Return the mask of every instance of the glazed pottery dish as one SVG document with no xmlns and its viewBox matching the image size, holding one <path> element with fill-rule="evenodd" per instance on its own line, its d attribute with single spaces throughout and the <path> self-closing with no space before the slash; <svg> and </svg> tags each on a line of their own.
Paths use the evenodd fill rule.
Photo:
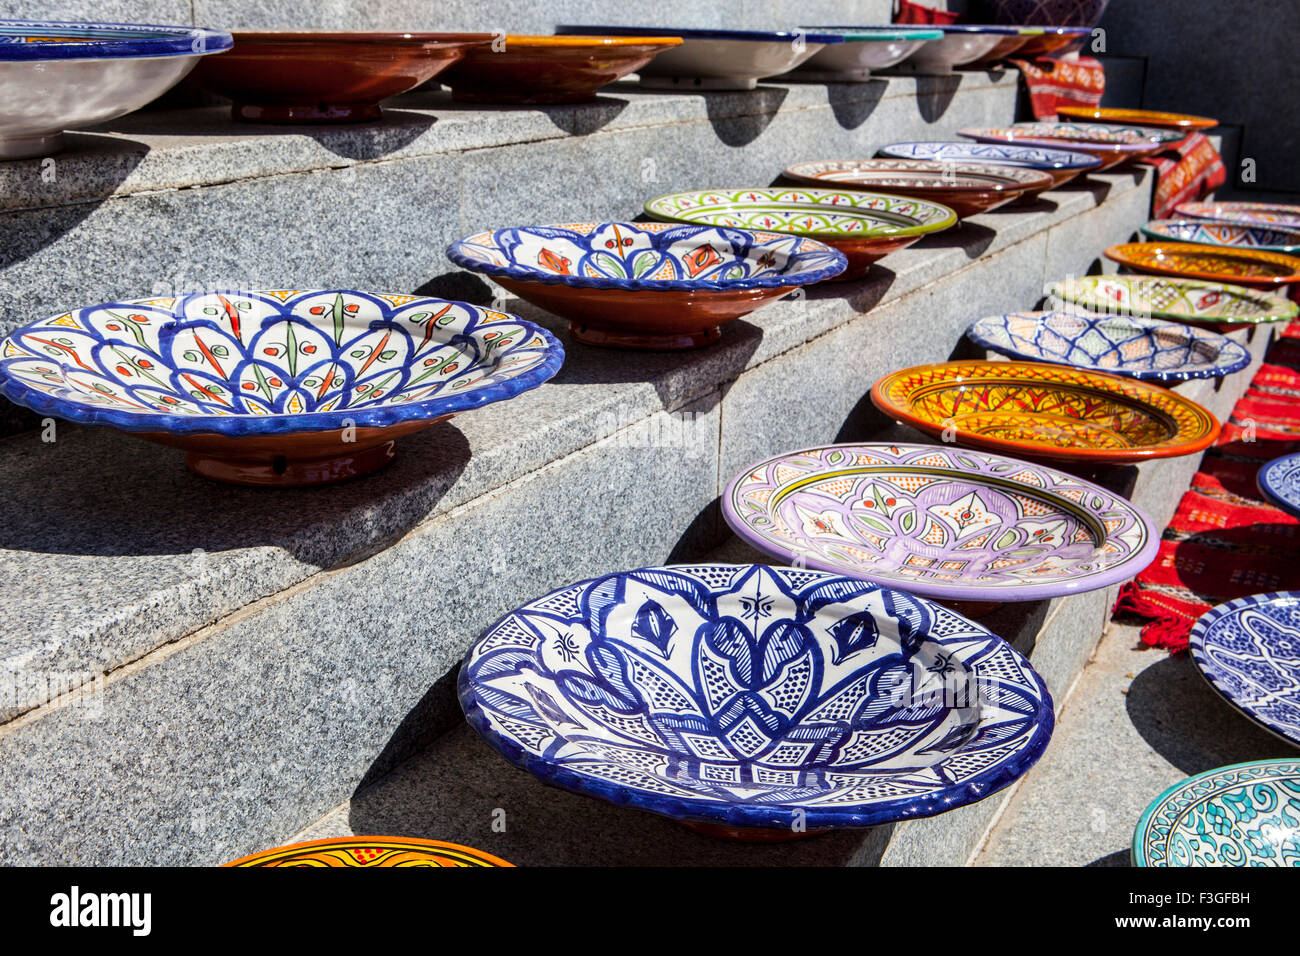
<svg viewBox="0 0 1300 956">
<path fill-rule="evenodd" d="M 1044 33 L 1041 29 L 1022 27 L 1014 27 L 1015 33 L 1010 35 L 1003 36 L 988 53 L 965 65 L 969 69 L 984 68 L 989 69 L 993 68 L 1013 55 L 1017 54 L 1032 41 Z"/>
<path fill-rule="evenodd" d="M 659 54 L 638 73 L 641 85 L 652 88 L 711 90 L 742 90 L 755 88 L 759 79 L 786 73 L 816 54 L 826 45 L 844 43 L 842 34 L 775 31 L 725 30 L 575 25 L 562 25 L 556 31 L 565 34 L 626 36 L 630 35 L 675 36 L 682 39 L 682 45 Z"/>
<path fill-rule="evenodd" d="M 1134 576 L 1155 558 L 1160 533 L 1147 516 L 1120 496 L 1062 472 L 1013 459 L 954 448 L 925 445 L 846 444 L 812 448 L 784 454 L 753 465 L 732 479 L 721 498 L 724 517 L 738 537 L 783 563 L 848 575 L 937 600 L 996 602 L 1042 600 L 1102 588 Z"/>
<path fill-rule="evenodd" d="M 301 842 L 247 856 L 223 865 L 227 867 L 370 867 L 514 867 L 510 863 L 481 851 L 453 843 L 404 837 L 372 836 L 355 836 Z"/>
<path fill-rule="evenodd" d="M 990 8 L 994 22 L 1001 24 L 1030 24 L 1059 27 L 1070 27 L 1090 30 L 1098 24 L 1110 0 L 986 0 L 986 5 Z"/>
<path fill-rule="evenodd" d="M 1053 730 L 1052 702 L 1045 686 L 1028 662 L 999 637 L 952 611 L 910 594 L 819 571 L 751 565 L 681 565 L 622 572 L 573 584 L 515 609 L 489 628 L 469 651 L 459 670 L 459 698 L 469 723 L 503 757 L 551 785 L 674 819 L 712 835 L 755 841 L 787 840 L 830 829 L 866 826 L 930 816 L 983 799 L 1017 780 L 1043 753 Z"/>
<path fill-rule="evenodd" d="M 1103 464 L 1122 464 L 1201 452 L 1215 441 L 1221 428 L 1216 418 L 1200 405 L 1162 386 L 1110 374 L 1047 364 L 1010 361 L 957 361 L 907 368 L 880 378 L 871 390 L 872 402 L 886 415 L 942 440 L 1021 456 Z"/>
<path fill-rule="evenodd" d="M 1300 282 L 1300 257 L 1253 249 L 1178 243 L 1145 242 L 1120 244 L 1108 247 L 1103 254 L 1125 268 L 1144 273 L 1193 278 L 1214 282 L 1232 283 L 1255 288 L 1274 288 Z"/>
<path fill-rule="evenodd" d="M 1079 175 L 1101 167 L 1101 161 L 1086 153 L 1058 149 L 991 143 L 961 142 L 902 142 L 885 145 L 877 152 L 883 157 L 909 160 L 959 164 L 972 163 L 984 165 L 1025 167 L 1047 173 L 1053 180 L 1052 188 L 1060 186 Z"/>
<path fill-rule="evenodd" d="M 1058 59 L 1068 59 L 1077 58 L 1078 53 L 1093 32 L 1088 27 L 1037 25 L 1025 28 L 1033 31 L 1026 42 L 1016 53 L 1016 59 L 1031 61 L 1040 57 L 1050 57 Z"/>
<path fill-rule="evenodd" d="M 1141 228 L 1143 234 L 1155 240 L 1262 250 L 1300 256 L 1300 229 L 1289 229 L 1276 226 L 1256 225 L 1245 223 L 1186 218 L 1153 220 Z"/>
<path fill-rule="evenodd" d="M 879 191 L 914 197 L 949 206 L 962 218 L 992 210 L 1027 195 L 1033 195 L 1052 187 L 1053 179 L 1049 174 L 1028 168 L 971 163 L 935 163 L 927 161 L 884 159 L 863 159 L 804 162 L 792 165 L 783 171 L 784 178 L 793 182 L 816 186 Z"/>
<path fill-rule="evenodd" d="M 371 472 L 393 458 L 395 440 L 460 412 L 511 397 L 551 379 L 563 361 L 563 348 L 549 333 L 513 316 L 457 302 L 407 295 L 338 290 L 201 293 L 94 305 L 30 323 L 0 341 L 0 395 L 34 411 L 80 423 L 105 425 L 187 451 L 186 464 L 199 475 L 233 483 L 278 486 L 321 484 Z"/>
<path fill-rule="evenodd" d="M 801 236 L 692 225 L 608 222 L 507 228 L 470 236 L 450 245 L 446 255 L 460 267 L 490 276 L 515 295 L 568 320 L 573 338 L 590 345 L 657 350 L 687 349 L 710 344 L 720 339 L 720 324 L 747 314 L 801 286 L 838 276 L 847 266 L 846 256 L 822 243 Z"/>
<path fill-rule="evenodd" d="M 1101 160 L 1100 172 L 1127 161 L 1145 158 L 1158 152 L 1167 144 L 1183 137 L 1171 131 L 1097 124 L 1034 122 L 1007 127 L 984 127 L 959 130 L 961 136 L 980 142 L 1038 146 L 1084 152 Z"/>
<path fill-rule="evenodd" d="M 1133 836 L 1132 861 L 1135 867 L 1300 867 L 1300 759 L 1274 759 L 1232 765 L 1192 776 L 1163 792 L 1141 816 Z"/>
<path fill-rule="evenodd" d="M 1200 378 L 1217 378 L 1243 370 L 1252 360 L 1246 347 L 1216 332 L 1172 322 L 1147 320 L 1121 316 L 1095 316 L 1063 311 L 1045 311 L 991 316 L 975 321 L 967 331 L 967 336 L 979 346 L 1015 359 L 1051 363 L 1116 374 L 1135 379 L 1170 384 Z"/>
<path fill-rule="evenodd" d="M 1257 473 L 1256 482 L 1258 489 L 1271 504 L 1295 517 L 1300 518 L 1300 454 L 1292 454 L 1275 459 L 1262 466 Z"/>
<path fill-rule="evenodd" d="M 931 40 L 940 39 L 943 35 L 940 30 L 929 27 L 900 27 L 873 29 L 845 29 L 814 27 L 801 27 L 809 32 L 842 34 L 844 42 L 824 46 L 783 79 L 819 82 L 854 82 L 868 79 L 873 71 L 883 70 L 902 62 Z"/>
<path fill-rule="evenodd" d="M 1205 679 L 1229 704 L 1256 723 L 1291 744 L 1300 746 L 1300 592 L 1275 592 L 1242 597 L 1214 607 L 1198 619 L 1189 635 L 1189 649 L 1194 663 Z"/>
<path fill-rule="evenodd" d="M 547 104 L 581 102 L 593 99 L 598 89 L 642 68 L 659 53 L 682 44 L 681 37 L 524 36 L 511 34 L 490 45 L 470 48 L 460 60 L 437 76 L 440 83 L 451 88 L 454 101 L 478 104 Z"/>
<path fill-rule="evenodd" d="M 1197 115 L 1138 109 L 1124 109 L 1093 106 L 1081 106 L 1063 105 L 1058 108 L 1058 115 L 1070 120 L 1179 130 L 1186 134 L 1219 126 L 1217 119 Z"/>
<path fill-rule="evenodd" d="M 943 32 L 942 38 L 929 41 L 896 69 L 903 71 L 934 75 L 951 75 L 955 67 L 973 64 L 984 59 L 997 48 L 1011 38 L 1020 39 L 1019 31 L 1013 27 L 966 25 L 940 25 L 935 27 Z"/>
<path fill-rule="evenodd" d="M 113 23 L 73 23 L 37 20 L 0 20 L 0 160 L 45 156 L 63 148 L 63 131 L 104 123 L 142 107 L 175 86 L 202 58 L 231 48 L 230 33 L 182 26 L 160 26 Z"/>
<path fill-rule="evenodd" d="M 380 101 L 415 88 L 459 60 L 469 49 L 489 44 L 494 36 L 488 33 L 402 33 L 236 32 L 232 49 L 221 57 L 211 58 L 194 71 L 193 80 L 205 90 L 232 100 L 232 116 L 237 120 L 278 123 L 323 123 L 373 120 L 381 117 Z"/>
<path fill-rule="evenodd" d="M 1300 229 L 1300 205 L 1244 202 L 1190 202 L 1177 205 L 1174 210 L 1177 215 L 1194 218 L 1277 226 L 1290 229 Z"/>
<path fill-rule="evenodd" d="M 1275 293 L 1253 290 L 1245 287 L 1194 279 L 1141 275 L 1101 275 L 1078 277 L 1056 283 L 1049 289 L 1049 302 L 1056 308 L 1085 310 L 1097 314 L 1118 314 L 1224 327 L 1289 321 L 1297 317 L 1298 305 Z"/>
<path fill-rule="evenodd" d="M 910 197 L 874 193 L 794 188 L 769 187 L 675 193 L 658 197 L 645 203 L 645 213 L 659 220 L 784 233 L 808 237 L 832 247 L 847 256 L 847 269 L 829 281 L 845 281 L 861 278 L 868 271 L 870 264 L 887 254 L 911 245 L 926 235 L 947 229 L 957 222 L 957 213 L 944 205 Z"/>
</svg>

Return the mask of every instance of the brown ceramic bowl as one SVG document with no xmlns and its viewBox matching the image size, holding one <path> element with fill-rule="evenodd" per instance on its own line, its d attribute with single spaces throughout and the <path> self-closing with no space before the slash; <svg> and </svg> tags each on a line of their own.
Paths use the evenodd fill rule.
<svg viewBox="0 0 1300 956">
<path fill-rule="evenodd" d="M 469 49 L 462 59 L 439 76 L 439 82 L 451 88 L 454 101 L 475 104 L 552 104 L 589 101 L 600 88 L 638 70 L 661 52 L 684 42 L 680 37 L 552 36 L 507 35 L 502 42 Z"/>
<path fill-rule="evenodd" d="M 233 100 L 232 116 L 239 120 L 280 123 L 354 122 L 380 118 L 380 100 L 411 90 L 459 60 L 468 50 L 491 43 L 492 33 L 390 33 L 236 32 L 233 47 L 221 56 L 204 58 L 191 75 L 199 87 Z"/>
</svg>

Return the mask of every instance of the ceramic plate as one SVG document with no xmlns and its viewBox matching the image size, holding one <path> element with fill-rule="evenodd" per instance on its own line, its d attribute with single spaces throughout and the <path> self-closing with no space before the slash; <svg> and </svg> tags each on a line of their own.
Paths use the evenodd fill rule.
<svg viewBox="0 0 1300 956">
<path fill-rule="evenodd" d="M 1177 323 L 1116 316 L 1096 316 L 1060 311 L 1047 311 L 990 316 L 976 321 L 967 331 L 968 338 L 985 348 L 1016 359 L 1053 363 L 1117 374 L 1136 379 L 1170 384 L 1193 379 L 1223 377 L 1248 367 L 1252 357 L 1244 346 L 1218 333 Z"/>
<path fill-rule="evenodd" d="M 244 857 L 224 865 L 231 867 L 508 867 L 514 866 L 499 858 L 471 848 L 452 843 L 404 837 L 362 836 L 301 842 Z"/>
<path fill-rule="evenodd" d="M 806 31 L 841 33 L 845 42 L 824 46 L 785 78 L 823 82 L 832 81 L 861 81 L 869 78 L 872 72 L 893 66 L 905 60 L 931 40 L 939 39 L 944 35 L 936 28 L 899 26 L 872 30 L 864 29 L 833 29 L 817 27 L 802 27 Z"/>
<path fill-rule="evenodd" d="M 1101 160 L 1089 154 L 1066 150 L 995 143 L 955 142 L 904 142 L 886 145 L 879 150 L 880 155 L 892 158 L 915 160 L 960 163 L 971 163 L 1027 167 L 1045 172 L 1053 177 L 1054 186 L 1060 186 L 1081 173 L 1101 168 Z"/>
<path fill-rule="evenodd" d="M 1030 457 L 1115 464 L 1197 453 L 1212 444 L 1219 434 L 1219 423 L 1207 409 L 1166 388 L 1118 376 L 1048 364 L 1005 361 L 944 362 L 905 369 L 880 378 L 871 391 L 872 400 L 884 414 L 944 440 Z"/>
<path fill-rule="evenodd" d="M 336 290 L 203 293 L 95 305 L 30 323 L 0 341 L 0 394 L 39 413 L 82 423 L 107 425 L 188 450 L 189 467 L 212 478 L 256 484 L 309 484 L 355 476 L 381 466 L 392 457 L 394 439 L 457 413 L 511 397 L 551 379 L 563 362 L 563 349 L 549 333 L 514 316 L 458 302 L 407 295 Z"/>
<path fill-rule="evenodd" d="M 857 580 L 815 571 L 748 565 L 696 565 L 628 571 L 574 584 L 526 604 L 495 623 L 468 652 L 459 672 L 459 697 L 471 726 L 505 757 L 552 785 L 672 818 L 783 835 L 929 816 L 985 798 L 1020 777 L 1041 756 L 1053 729 L 1052 703 L 1044 684 L 1025 659 L 985 628 L 926 600 Z"/>
<path fill-rule="evenodd" d="M 943 75 L 952 73 L 955 65 L 971 65 L 984 60 L 997 48 L 1013 40 L 1018 47 L 1021 39 L 1018 29 L 1010 27 L 966 25 L 933 25 L 926 28 L 935 31 L 935 36 L 917 47 L 910 56 L 899 62 L 899 68 L 904 71 Z M 870 30 L 870 27 L 833 26 L 813 29 L 836 31 L 851 31 Z"/>
<path fill-rule="evenodd" d="M 1031 37 L 1027 43 L 1017 51 L 1017 58 L 1031 61 L 1039 57 L 1050 56 L 1056 58 L 1065 58 L 1076 54 L 1089 38 L 1092 32 L 1090 28 L 1064 27 L 1039 23 L 1030 29 L 1042 31 Z"/>
<path fill-rule="evenodd" d="M 1147 242 L 1114 245 L 1105 250 L 1104 255 L 1123 266 L 1140 272 L 1254 286 L 1281 286 L 1300 281 L 1300 258 L 1261 250 L 1209 246 L 1185 243 Z"/>
<path fill-rule="evenodd" d="M 568 320 L 573 337 L 588 344 L 649 349 L 681 349 L 710 344 L 720 337 L 719 323 L 741 316 L 797 287 L 837 276 L 848 266 L 844 255 L 827 245 L 801 236 L 692 225 L 608 222 L 509 228 L 473 235 L 448 246 L 447 256 L 460 267 L 491 276 L 513 293 Z"/>
<path fill-rule="evenodd" d="M 1178 219 L 1153 220 L 1141 228 L 1143 234 L 1156 240 L 1262 250 L 1300 256 L 1300 229 L 1286 229 L 1281 227 L 1188 218 Z"/>
<path fill-rule="evenodd" d="M 1177 205 L 1174 210 L 1177 215 L 1195 218 L 1280 226 L 1286 228 L 1300 229 L 1300 205 L 1242 202 L 1190 202 Z"/>
<path fill-rule="evenodd" d="M 981 142 L 1004 143 L 1066 149 L 1090 154 L 1102 161 L 1101 170 L 1108 169 L 1125 161 L 1143 158 L 1155 154 L 1167 143 L 1182 138 L 1176 133 L 1148 128 L 1113 126 L 1098 124 L 1038 122 L 1017 124 L 1011 127 L 981 127 L 960 130 L 958 135 Z"/>
<path fill-rule="evenodd" d="M 1159 531 L 1141 511 L 1109 491 L 1041 465 L 961 449 L 919 445 L 830 445 L 784 454 L 753 465 L 731 480 L 722 498 L 723 515 L 739 537 L 784 563 L 849 575 L 935 599 L 986 602 L 1042 600 L 1101 588 L 1133 576 L 1149 564 L 1158 549 Z"/>
<path fill-rule="evenodd" d="M 1259 324 L 1291 320 L 1297 316 L 1298 306 L 1277 293 L 1254 290 L 1245 287 L 1192 279 L 1142 275 L 1104 275 L 1078 277 L 1054 284 L 1050 290 L 1051 301 L 1064 307 L 1069 304 L 1100 314 L 1118 314 L 1217 325 Z"/>
<path fill-rule="evenodd" d="M 1198 669 L 1212 687 L 1245 716 L 1292 744 L 1300 745 L 1300 592 L 1277 592 L 1242 597 L 1214 607 L 1197 620 L 1189 636 L 1189 650 Z M 1292 476 L 1298 471 L 1293 461 Z"/>
<path fill-rule="evenodd" d="M 1138 109 L 1128 109 L 1063 105 L 1057 110 L 1060 116 L 1073 120 L 1177 130 L 1187 134 L 1219 125 L 1216 119 L 1196 115 Z"/>
<path fill-rule="evenodd" d="M 1257 473 L 1256 482 L 1259 490 L 1271 504 L 1293 516 L 1300 518 L 1300 454 L 1292 454 L 1275 459 L 1262 466 Z"/>
<path fill-rule="evenodd" d="M 1053 187 L 1053 177 L 1036 169 L 1001 165 L 969 163 L 935 163 L 926 161 L 887 159 L 803 162 L 787 167 L 782 174 L 786 179 L 815 186 L 875 190 L 917 197 L 947 205 L 963 217 L 989 211 L 1028 194 L 1037 193 Z"/>
<path fill-rule="evenodd" d="M 1231 765 L 1190 777 L 1161 794 L 1141 816 L 1133 838 L 1132 859 L 1134 866 L 1165 867 L 1189 867 L 1300 866 L 1300 760 L 1281 759 Z"/>
<path fill-rule="evenodd" d="M 870 263 L 893 251 L 907 247 L 925 235 L 947 229 L 957 222 L 956 212 L 946 206 L 916 198 L 862 192 L 770 187 L 673 193 L 646 202 L 645 213 L 661 220 L 721 226 L 807 236 L 834 247 L 847 256 L 848 266 L 835 280 L 857 279 L 866 273 Z"/>
</svg>

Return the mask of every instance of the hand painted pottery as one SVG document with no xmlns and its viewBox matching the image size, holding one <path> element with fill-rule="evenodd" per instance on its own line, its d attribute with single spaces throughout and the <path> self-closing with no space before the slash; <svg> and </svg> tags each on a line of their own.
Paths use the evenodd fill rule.
<svg viewBox="0 0 1300 956">
<path fill-rule="evenodd" d="M 655 198 L 645 204 L 646 213 L 660 220 L 729 227 L 806 236 L 831 246 L 847 256 L 848 268 L 830 281 L 844 281 L 863 277 L 872 263 L 889 253 L 909 246 L 924 236 L 948 228 L 957 222 L 956 212 L 945 206 L 916 198 L 863 192 L 770 187 L 675 193 Z"/>
<path fill-rule="evenodd" d="M 1277 592 L 1246 596 L 1216 606 L 1198 618 L 1189 636 L 1189 648 L 1193 661 L 1207 682 L 1235 708 L 1259 725 L 1292 744 L 1300 746 L 1300 592 Z M 1300 469 L 1291 468 L 1294 492 L 1295 477 Z"/>
<path fill-rule="evenodd" d="M 1170 384 L 1194 379 L 1222 377 L 1248 367 L 1252 357 L 1244 346 L 1218 333 L 1173 322 L 1144 320 L 1120 316 L 1093 316 L 1061 311 L 1047 311 L 990 316 L 976 321 L 967 331 L 967 336 L 986 349 L 1021 360 L 1043 362 L 1107 372 L 1141 380 Z"/>
<path fill-rule="evenodd" d="M 1288 285 L 1300 281 L 1300 257 L 1259 250 L 1229 247 L 1211 247 L 1197 244 L 1146 242 L 1119 244 L 1107 248 L 1103 255 L 1124 267 L 1144 273 L 1185 277 L 1265 289 Z"/>
<path fill-rule="evenodd" d="M 1059 123 L 1039 122 L 1018 124 L 1011 127 L 984 127 L 959 130 L 959 135 L 981 142 L 1039 146 L 1087 153 L 1101 160 L 1099 172 L 1127 161 L 1145 158 L 1159 152 L 1165 144 L 1183 138 L 1174 132 L 1136 127 L 1109 126 L 1102 124 Z"/>
<path fill-rule="evenodd" d="M 872 402 L 886 415 L 945 441 L 1036 458 L 1105 464 L 1121 464 L 1201 452 L 1216 440 L 1221 426 L 1215 417 L 1200 405 L 1166 388 L 1114 375 L 1047 364 L 1006 361 L 944 362 L 904 369 L 880 378 L 871 391 Z"/>
<path fill-rule="evenodd" d="M 1019 37 L 1015 28 L 971 25 L 940 25 L 936 27 L 944 32 L 942 39 L 929 41 L 897 68 L 903 71 L 934 75 L 951 75 L 956 67 L 971 64 L 984 59 L 995 49 L 1010 37 Z"/>
<path fill-rule="evenodd" d="M 929 27 L 895 27 L 875 29 L 840 29 L 809 26 L 801 28 L 813 32 L 826 32 L 843 34 L 844 43 L 824 46 L 783 79 L 822 82 L 860 81 L 868 79 L 873 71 L 885 69 L 902 62 L 931 40 L 941 39 L 943 35 L 940 30 Z"/>
<path fill-rule="evenodd" d="M 1296 318 L 1300 309 L 1281 295 L 1238 286 L 1193 279 L 1140 275 L 1099 275 L 1073 278 L 1050 287 L 1050 300 L 1055 307 L 1067 308 L 1071 306 L 1099 314 L 1115 314 L 1221 326 L 1247 325 L 1287 321 Z"/>
<path fill-rule="evenodd" d="M 1052 188 L 1063 185 L 1081 173 L 1101 168 L 1101 161 L 1088 154 L 1066 150 L 992 143 L 958 142 L 904 142 L 885 145 L 877 152 L 883 157 L 921 161 L 962 163 L 974 163 L 986 165 L 1024 167 L 1044 172 L 1053 178 Z"/>
<path fill-rule="evenodd" d="M 223 52 L 231 46 L 230 33 L 187 27 L 105 23 L 72 23 L 38 20 L 0 20 L 0 160 L 49 155 L 63 147 L 63 131 L 104 123 L 148 104 L 184 78 L 203 56 Z"/>
<path fill-rule="evenodd" d="M 1110 0 L 985 0 L 991 11 L 994 22 L 1001 24 L 1031 24 L 1048 26 L 1080 28 L 1090 31 L 1100 20 Z"/>
<path fill-rule="evenodd" d="M 731 480 L 722 497 L 723 516 L 739 537 L 782 562 L 852 576 L 938 600 L 990 602 L 1042 600 L 1101 588 L 1131 577 L 1151 563 L 1159 546 L 1159 531 L 1145 515 L 1120 496 L 1062 472 L 1017 460 L 949 447 L 925 445 L 848 444 L 806 449 L 774 457 L 750 467 Z"/>
<path fill-rule="evenodd" d="M 993 68 L 1014 54 L 1018 54 L 1022 49 L 1038 36 L 1042 35 L 1044 31 L 1021 27 L 1015 27 L 1016 33 L 1012 35 L 1002 37 L 987 54 L 965 65 L 969 69 L 983 68 L 988 69 Z"/>
<path fill-rule="evenodd" d="M 509 228 L 476 234 L 449 245 L 447 255 L 457 266 L 488 275 L 517 296 L 568 320 L 573 338 L 590 345 L 657 350 L 677 350 L 704 346 L 720 339 L 720 326 L 800 287 L 839 275 L 848 264 L 844 255 L 822 243 L 800 236 L 691 225 L 609 222 Z"/>
<path fill-rule="evenodd" d="M 750 565 L 686 565 L 624 572 L 574 584 L 522 606 L 495 623 L 468 652 L 458 675 L 460 702 L 472 727 L 511 762 L 552 785 L 699 826 L 707 832 L 755 840 L 788 839 L 820 831 L 929 816 L 985 798 L 1020 777 L 1041 756 L 1053 729 L 1052 703 L 1044 684 L 1025 659 L 985 628 L 924 599 L 857 580 L 813 571 Z"/>
<path fill-rule="evenodd" d="M 1177 130 L 1187 134 L 1200 130 L 1209 129 L 1219 125 L 1216 119 L 1197 115 L 1148 110 L 1064 105 L 1058 108 L 1058 116 L 1073 120 Z"/>
<path fill-rule="evenodd" d="M 681 37 L 524 36 L 512 34 L 490 45 L 470 48 L 462 58 L 438 76 L 439 82 L 451 88 L 455 102 L 486 104 L 546 104 L 582 102 L 594 99 L 597 90 L 641 68 L 662 51 L 682 45 Z"/>
<path fill-rule="evenodd" d="M 108 425 L 187 452 L 187 465 L 201 476 L 242 484 L 281 486 L 320 484 L 371 472 L 393 458 L 395 440 L 460 412 L 514 396 L 553 377 L 563 360 L 563 349 L 549 333 L 515 317 L 462 303 L 412 296 L 338 290 L 201 293 L 97 305 L 46 318 L 16 330 L 0 343 L 0 394 L 36 412 L 86 424 Z"/>
<path fill-rule="evenodd" d="M 1040 57 L 1050 57 L 1058 59 L 1077 59 L 1077 55 L 1091 35 L 1091 28 L 1062 26 L 1039 25 L 1031 28 L 1036 32 L 1021 49 L 1017 51 L 1017 59 L 1027 60 L 1031 61 Z"/>
<path fill-rule="evenodd" d="M 1141 228 L 1143 234 L 1157 240 L 1263 250 L 1291 255 L 1300 255 L 1300 229 L 1288 229 L 1280 227 L 1188 218 L 1178 219 L 1153 220 Z"/>
<path fill-rule="evenodd" d="M 1236 764 L 1192 776 L 1162 793 L 1142 815 L 1133 836 L 1132 861 L 1135 867 L 1300 867 L 1300 760 L 1282 759 Z"/>
<path fill-rule="evenodd" d="M 659 55 L 639 72 L 641 85 L 648 87 L 695 90 L 742 90 L 755 88 L 759 79 L 788 72 L 814 55 L 826 45 L 845 42 L 841 34 L 775 31 L 725 30 L 574 25 L 562 25 L 556 31 L 563 34 L 624 36 L 629 35 L 677 36 L 683 40 L 682 45 Z"/>
<path fill-rule="evenodd" d="M 1271 504 L 1295 517 L 1300 518 L 1300 454 L 1292 454 L 1275 459 L 1262 466 L 1257 473 L 1256 480 L 1258 489 Z"/>
<path fill-rule="evenodd" d="M 787 167 L 782 174 L 786 179 L 815 186 L 868 190 L 910 196 L 950 206 L 960 218 L 987 212 L 1020 198 L 1051 188 L 1054 179 L 1046 173 L 1027 168 L 969 163 L 936 163 L 925 161 L 886 159 L 861 159 L 805 162 Z"/>
<path fill-rule="evenodd" d="M 370 867 L 514 867 L 507 861 L 475 849 L 452 843 L 404 837 L 361 836 L 301 842 L 243 857 L 223 865 L 227 867 Z"/>
<path fill-rule="evenodd" d="M 232 117 L 239 120 L 278 123 L 323 123 L 373 120 L 381 117 L 380 100 L 414 89 L 460 59 L 469 49 L 492 42 L 491 33 L 396 33 L 236 32 L 232 49 L 221 57 L 211 58 L 194 71 L 193 81 L 209 91 L 232 100 Z"/>
<path fill-rule="evenodd" d="M 1244 202 L 1190 202 L 1177 205 L 1174 210 L 1177 215 L 1200 219 L 1208 219 L 1264 225 L 1272 225 L 1290 229 L 1300 229 L 1300 205 Z"/>
</svg>

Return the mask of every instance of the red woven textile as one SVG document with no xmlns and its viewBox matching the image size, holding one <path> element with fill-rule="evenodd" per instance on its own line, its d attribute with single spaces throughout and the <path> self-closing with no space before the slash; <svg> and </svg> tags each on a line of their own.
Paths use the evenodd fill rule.
<svg viewBox="0 0 1300 956">
<path fill-rule="evenodd" d="M 1031 61 L 1014 59 L 1009 61 L 1020 70 L 1029 93 L 1032 111 L 1037 120 L 1054 121 L 1061 106 L 1097 106 L 1102 98 L 1105 88 L 1105 70 L 1097 59 L 1081 56 L 1075 61 L 1041 57 Z"/>
<path fill-rule="evenodd" d="M 955 13 L 914 3 L 909 0 L 896 0 L 896 8 L 894 13 L 893 22 L 899 24 L 949 25 L 957 22 L 960 15 Z"/>
<path fill-rule="evenodd" d="M 1152 218 L 1166 218 L 1179 203 L 1203 200 L 1226 182 L 1227 172 L 1221 157 L 1209 139 L 1202 133 L 1193 133 L 1155 156 L 1141 162 L 1156 168 L 1157 181 L 1152 206 Z"/>
<path fill-rule="evenodd" d="M 1276 457 L 1300 451 L 1300 322 L 1294 322 L 1273 345 L 1246 393 L 1234 408 L 1218 442 L 1205 455 L 1165 532 L 1154 563 L 1121 588 L 1114 610 L 1151 619 L 1141 630 L 1142 641 L 1177 653 L 1187 648 L 1187 636 L 1196 620 L 1211 607 L 1237 597 L 1268 591 L 1300 588 L 1300 521 L 1263 502 L 1254 483 L 1259 466 Z"/>
</svg>

